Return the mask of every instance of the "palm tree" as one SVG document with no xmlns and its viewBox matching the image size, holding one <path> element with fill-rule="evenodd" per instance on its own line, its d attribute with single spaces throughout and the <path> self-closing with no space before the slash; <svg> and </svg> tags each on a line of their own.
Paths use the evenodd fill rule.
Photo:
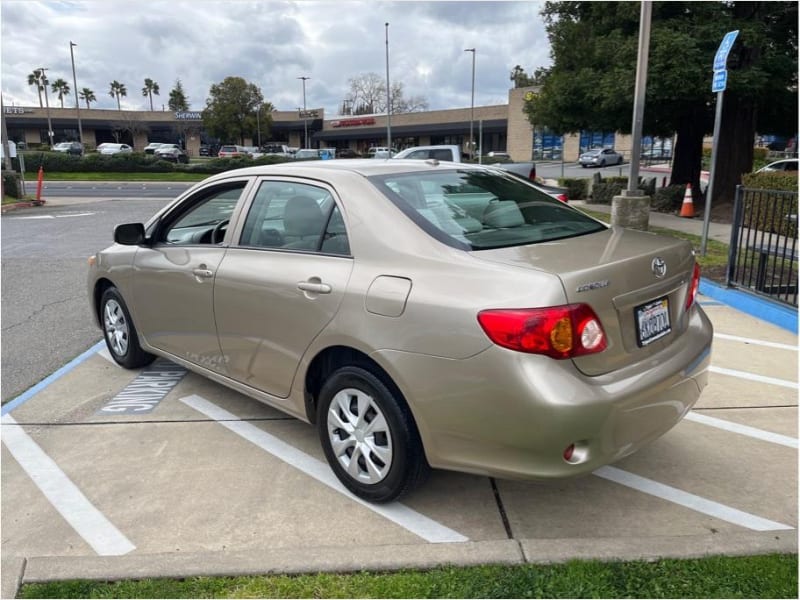
<svg viewBox="0 0 800 600">
<path fill-rule="evenodd" d="M 94 92 L 89 88 L 85 87 L 80 91 L 79 95 L 81 99 L 85 100 L 88 109 L 90 109 L 90 102 L 96 102 L 96 97 Z"/>
<path fill-rule="evenodd" d="M 65 107 L 64 106 L 64 97 L 70 93 L 70 87 L 68 83 L 61 78 L 59 78 L 53 82 L 51 88 L 52 92 L 57 94 L 61 104 L 61 108 Z"/>
<path fill-rule="evenodd" d="M 153 111 L 153 94 L 158 95 L 160 90 L 158 83 L 149 78 L 145 78 L 144 82 L 144 86 L 142 89 L 142 96 L 149 96 L 150 102 L 151 111 Z"/>
<path fill-rule="evenodd" d="M 124 84 L 115 80 L 110 83 L 110 95 L 116 98 L 118 106 L 118 110 L 121 110 L 120 97 L 123 97 L 127 96 L 127 90 Z"/>
<path fill-rule="evenodd" d="M 36 85 L 39 97 L 40 108 L 44 107 L 43 106 L 42 95 L 42 91 L 44 91 L 44 85 L 47 85 L 48 82 L 45 76 L 43 83 L 41 80 L 42 78 L 42 73 L 41 69 L 36 69 L 27 76 L 28 85 L 31 86 Z"/>
</svg>

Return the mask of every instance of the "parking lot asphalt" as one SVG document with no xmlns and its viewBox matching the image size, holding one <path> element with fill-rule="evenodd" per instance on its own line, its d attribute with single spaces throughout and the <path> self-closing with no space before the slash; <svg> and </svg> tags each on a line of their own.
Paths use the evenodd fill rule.
<svg viewBox="0 0 800 600">
<path fill-rule="evenodd" d="M 339 485 L 325 462 L 314 428 L 219 385 L 160 360 L 139 372 L 116 367 L 101 343 L 2 409 L 2 598 L 13 597 L 19 584 L 75 578 L 104 579 L 373 570 L 459 565 L 558 562 L 574 558 L 631 559 L 797 551 L 797 429 L 798 365 L 796 334 L 702 294 L 699 301 L 716 326 L 710 383 L 695 408 L 677 427 L 642 451 L 581 479 L 544 483 L 496 480 L 479 476 L 435 471 L 422 489 L 400 502 L 375 506 L 357 500 Z M 141 394 L 155 376 L 167 379 L 166 393 Z"/>
</svg>

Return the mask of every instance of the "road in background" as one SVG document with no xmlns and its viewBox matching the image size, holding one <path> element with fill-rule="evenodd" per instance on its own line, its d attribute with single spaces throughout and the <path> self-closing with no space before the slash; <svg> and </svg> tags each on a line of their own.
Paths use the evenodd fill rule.
<svg viewBox="0 0 800 600">
<path fill-rule="evenodd" d="M 94 324 L 89 311 L 86 288 L 87 257 L 112 243 L 113 227 L 120 223 L 146 220 L 166 203 L 164 199 L 142 199 L 137 201 L 111 200 L 64 205 L 55 205 L 17 210 L 4 214 L 0 223 L 2 238 L 2 294 L 0 311 L 2 322 L 2 401 L 6 402 L 32 386 L 101 339 L 101 332 Z"/>
</svg>

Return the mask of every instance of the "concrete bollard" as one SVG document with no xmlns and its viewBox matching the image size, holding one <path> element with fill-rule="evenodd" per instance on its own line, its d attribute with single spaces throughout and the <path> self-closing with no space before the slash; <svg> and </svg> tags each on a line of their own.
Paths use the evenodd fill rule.
<svg viewBox="0 0 800 600">
<path fill-rule="evenodd" d="M 645 231 L 648 231 L 651 196 L 643 195 L 627 196 L 624 191 L 622 195 L 614 196 L 612 200 L 611 211 L 611 224 L 617 226 Z"/>
</svg>

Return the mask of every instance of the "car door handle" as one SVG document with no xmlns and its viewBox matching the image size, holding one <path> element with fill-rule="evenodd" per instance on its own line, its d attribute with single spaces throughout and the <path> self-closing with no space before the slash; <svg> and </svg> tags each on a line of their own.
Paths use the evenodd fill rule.
<svg viewBox="0 0 800 600">
<path fill-rule="evenodd" d="M 206 268 L 197 268 L 193 269 L 193 273 L 196 277 L 201 278 L 209 278 L 213 276 L 213 271 Z"/>
<path fill-rule="evenodd" d="M 330 285 L 324 283 L 318 282 L 306 281 L 302 281 L 297 284 L 297 288 L 302 291 L 307 292 L 319 294 L 327 294 L 331 293 L 332 289 Z"/>
</svg>

